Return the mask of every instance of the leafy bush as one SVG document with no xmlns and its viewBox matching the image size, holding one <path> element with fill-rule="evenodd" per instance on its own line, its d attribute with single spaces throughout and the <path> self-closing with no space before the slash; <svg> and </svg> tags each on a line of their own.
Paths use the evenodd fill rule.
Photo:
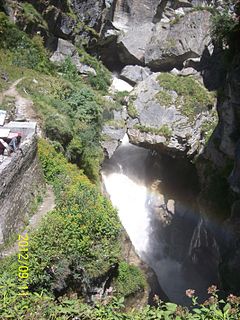
<svg viewBox="0 0 240 320">
<path fill-rule="evenodd" d="M 48 58 L 48 56 L 43 44 L 41 37 L 35 36 L 31 39 L 23 32 L 18 29 L 14 24 L 10 22 L 6 15 L 0 11 L 0 36 L 1 48 L 10 50 L 13 54 L 13 64 L 23 67 L 31 68 L 42 72 L 49 73 L 51 72 L 53 68 Z"/>
<path fill-rule="evenodd" d="M 122 296 L 126 296 L 126 297 L 136 293 L 136 292 L 145 290 L 146 285 L 146 281 L 144 276 L 140 270 L 136 267 L 125 262 L 121 262 L 119 265 L 118 273 L 119 273 L 117 278 L 116 281 L 116 288 L 118 293 Z"/>
<path fill-rule="evenodd" d="M 222 43 L 226 45 L 230 45 L 232 41 L 234 31 L 236 31 L 238 27 L 238 31 L 240 30 L 238 21 L 233 15 L 229 13 L 228 9 L 224 10 L 221 14 L 221 12 L 219 12 L 212 16 L 211 37 L 217 42 L 221 44 Z"/>
<path fill-rule="evenodd" d="M 71 141 L 73 137 L 73 133 L 70 125 L 67 118 L 59 114 L 55 114 L 48 117 L 46 119 L 44 127 L 45 127 L 45 131 L 47 135 L 51 140 L 60 142 L 62 146 L 66 145 Z"/>
<path fill-rule="evenodd" d="M 72 61 L 70 57 L 67 57 L 64 61 L 59 68 L 59 70 L 63 75 L 63 77 L 67 80 L 74 82 L 76 81 L 80 81 L 80 75 L 79 77 L 78 72 L 76 67 L 72 62 Z"/>
<path fill-rule="evenodd" d="M 112 207 L 109 201 L 99 194 L 96 188 L 82 173 L 77 167 L 68 163 L 61 154 L 58 154 L 46 141 L 41 141 L 39 145 L 39 153 L 45 175 L 48 182 L 53 184 L 57 197 L 57 208 L 45 218 L 38 230 L 32 233 L 29 250 L 31 252 L 30 267 L 32 275 L 31 282 L 34 287 L 48 288 L 54 279 L 49 275 L 48 271 L 53 265 L 57 268 L 60 262 L 64 259 L 70 263 L 72 260 L 77 261 L 77 256 L 80 260 L 81 268 L 85 269 L 87 274 L 94 276 L 101 274 L 107 271 L 111 264 L 119 260 L 120 255 L 120 251 L 118 238 L 120 230 L 120 226 L 116 212 Z"/>
<path fill-rule="evenodd" d="M 84 169 L 86 173 L 92 180 L 97 181 L 99 178 L 99 170 L 100 164 L 103 158 L 103 153 L 100 144 L 100 138 L 102 123 L 103 101 L 99 95 L 94 92 L 91 88 L 80 81 L 72 83 L 58 76 L 43 76 L 39 74 L 34 76 L 34 82 L 32 76 L 24 79 L 19 86 L 30 94 L 34 102 L 34 106 L 38 116 L 42 119 L 47 137 L 53 141 L 58 142 L 62 145 L 62 148 L 66 151 L 66 155 L 70 161 L 77 164 Z"/>
<path fill-rule="evenodd" d="M 105 92 L 103 93 L 107 93 L 109 85 L 110 85 L 111 81 L 111 74 L 107 68 L 103 66 L 103 64 L 94 57 L 90 56 L 83 48 L 79 48 L 80 60 L 84 63 L 94 68 L 97 74 L 96 76 L 92 75 L 89 75 L 88 79 L 91 86 L 96 89 Z"/>
</svg>

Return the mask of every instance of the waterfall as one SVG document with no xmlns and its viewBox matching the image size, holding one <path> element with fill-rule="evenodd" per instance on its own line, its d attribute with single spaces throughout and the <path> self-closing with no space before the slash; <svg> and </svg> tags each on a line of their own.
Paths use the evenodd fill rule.
<svg viewBox="0 0 240 320">
<path fill-rule="evenodd" d="M 183 262 L 189 258 L 189 246 L 191 241 L 196 241 L 196 229 L 195 232 L 195 240 L 192 236 L 197 224 L 196 219 L 192 218 L 192 212 L 182 204 L 168 199 L 165 195 L 160 192 L 162 181 L 157 173 L 153 163 L 149 162 L 151 158 L 151 153 L 145 149 L 134 146 L 129 143 L 127 136 L 125 136 L 121 145 L 110 160 L 106 160 L 103 166 L 102 174 L 103 182 L 113 204 L 117 208 L 119 217 L 123 226 L 128 234 L 135 249 L 140 258 L 154 270 L 161 287 L 170 300 L 180 303 L 187 304 L 188 302 L 185 296 L 185 290 L 189 288 L 199 289 L 202 292 L 211 284 L 206 276 L 207 281 L 193 269 L 193 264 Z M 157 176 L 153 183 L 148 181 L 149 170 L 154 172 Z M 169 168 L 163 168 L 163 173 L 164 171 Z"/>
</svg>

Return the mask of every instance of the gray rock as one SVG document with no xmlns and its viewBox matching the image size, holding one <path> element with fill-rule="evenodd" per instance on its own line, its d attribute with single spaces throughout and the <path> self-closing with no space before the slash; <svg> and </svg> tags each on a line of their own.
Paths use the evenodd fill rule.
<svg viewBox="0 0 240 320">
<path fill-rule="evenodd" d="M 149 68 L 145 67 L 146 68 L 136 65 L 127 65 L 129 66 L 124 67 L 122 71 L 121 70 L 120 78 L 128 82 L 133 86 L 139 82 L 140 82 L 144 80 L 152 73 Z"/>
<path fill-rule="evenodd" d="M 128 133 L 130 141 L 135 144 L 140 145 L 158 150 L 163 151 L 172 155 L 184 154 L 188 156 L 192 156 L 200 152 L 204 141 L 202 134 L 203 126 L 210 121 L 212 116 L 210 111 L 199 111 L 194 117 L 190 118 L 182 111 L 183 108 L 181 100 L 176 91 L 168 91 L 161 87 L 158 77 L 161 73 L 154 73 L 136 86 L 130 96 L 135 97 L 132 108 L 134 108 L 136 114 L 135 119 L 129 118 L 128 123 Z M 166 93 L 170 101 L 158 98 L 159 93 L 162 93 L 164 98 Z"/>
<path fill-rule="evenodd" d="M 126 128 L 115 128 L 114 126 L 106 125 L 103 128 L 102 133 L 105 137 L 103 141 L 101 141 L 101 145 L 105 152 L 108 158 L 111 158 L 113 154 L 118 147 L 126 132 Z"/>
<path fill-rule="evenodd" d="M 92 28 L 99 28 L 100 25 L 101 27 L 101 22 L 104 15 L 105 1 L 106 0 L 85 0 L 87 1 L 72 0 L 71 3 L 72 8 L 74 12 L 77 16 L 79 21 L 83 22 Z M 111 5 L 112 1 L 107 1 L 108 3 L 108 8 L 110 4 Z"/>
<path fill-rule="evenodd" d="M 198 73 L 196 70 L 190 67 L 189 67 L 182 69 L 179 73 L 179 75 L 184 76 L 190 76 L 197 75 Z"/>
<path fill-rule="evenodd" d="M 76 48 L 71 42 L 62 39 L 58 39 L 58 44 L 57 49 L 53 54 L 50 59 L 54 64 L 60 65 L 64 62 L 67 57 L 70 57 L 72 62 L 77 68 L 77 69 L 80 74 L 84 74 L 86 75 L 90 73 L 96 76 L 96 71 L 91 67 L 80 62 L 80 58 Z"/>
<path fill-rule="evenodd" d="M 122 1 L 116 1 L 116 6 L 111 8 L 112 15 L 111 22 L 107 26 L 102 28 L 101 44 L 104 44 L 103 37 L 109 37 L 108 30 L 111 31 L 110 37 L 115 44 L 116 57 L 125 65 L 130 64 L 146 65 L 156 70 L 166 69 L 170 70 L 174 67 L 182 67 L 183 63 L 186 59 L 200 57 L 205 47 L 209 45 L 210 41 L 209 33 L 210 27 L 210 17 L 211 15 L 209 11 L 191 11 L 192 4 L 191 1 L 181 1 L 175 2 L 161 1 L 160 3 L 156 0 L 152 1 L 148 0 L 132 1 L 127 0 L 123 3 Z M 109 40 L 106 40 L 106 45 L 110 44 Z M 105 60 L 109 58 L 105 53 Z M 114 37 L 111 36 L 114 30 Z M 134 76 L 133 81 L 136 81 Z"/>
<path fill-rule="evenodd" d="M 111 158 L 113 154 L 118 147 L 121 141 L 126 133 L 127 129 L 126 130 L 126 125 L 123 125 L 126 121 L 128 115 L 127 114 L 126 106 L 122 106 L 122 110 L 112 110 L 114 111 L 108 113 L 107 120 L 104 125 L 102 131 L 102 136 L 103 138 L 101 142 L 101 145 L 105 152 L 108 158 Z"/>
<path fill-rule="evenodd" d="M 147 46 L 145 53 L 145 63 L 152 68 L 160 68 L 171 69 L 176 66 L 181 67 L 184 61 L 190 58 L 195 58 L 200 57 L 204 50 L 211 40 L 209 36 L 210 22 L 210 18 L 211 14 L 207 11 L 198 11 L 194 12 L 190 12 L 183 17 L 172 26 L 168 25 L 167 27 L 160 22 L 157 24 L 150 41 Z"/>
</svg>

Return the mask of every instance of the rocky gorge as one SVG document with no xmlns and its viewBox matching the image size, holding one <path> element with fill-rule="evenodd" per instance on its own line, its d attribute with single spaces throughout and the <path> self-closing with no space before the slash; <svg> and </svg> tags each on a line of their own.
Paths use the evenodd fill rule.
<svg viewBox="0 0 240 320">
<path fill-rule="evenodd" d="M 141 259 L 153 269 L 158 279 L 158 291 L 174 302 L 188 304 L 178 293 L 196 285 L 201 299 L 206 298 L 203 293 L 210 284 L 217 284 L 223 297 L 230 293 L 240 295 L 239 265 L 240 261 L 239 241 L 240 175 L 240 143 L 239 120 L 240 92 L 239 1 L 175 0 L 142 0 L 54 1 L 17 1 L 3 0 L 0 7 L 19 28 L 32 35 L 40 34 L 49 53 L 51 63 L 59 69 L 60 76 L 64 74 L 62 66 L 66 61 L 75 66 L 77 75 L 85 81 L 89 80 L 98 85 L 99 67 L 85 54 L 85 50 L 102 62 L 111 71 L 111 84 L 107 90 L 102 90 L 100 103 L 104 105 L 99 140 L 103 154 L 101 160 L 102 178 L 113 205 L 118 208 L 121 221 Z M 63 132 L 64 139 L 54 139 L 60 132 L 55 128 L 45 132 L 51 140 L 61 142 L 55 147 L 65 151 L 66 156 L 81 167 L 82 154 L 78 152 L 77 138 L 71 133 Z M 227 31 L 220 28 L 221 22 L 224 29 L 224 21 L 217 20 L 218 13 L 230 23 Z M 89 104 L 90 114 L 95 116 L 94 107 Z M 133 216 L 137 223 L 139 230 L 133 228 Z M 84 91 L 83 99 L 92 102 Z M 80 112 L 79 119 L 90 116 Z M 64 123 L 72 123 L 72 117 Z M 76 122 L 80 129 L 85 126 Z M 64 145 L 67 140 L 71 148 Z M 123 189 L 118 188 L 125 181 Z M 123 202 L 130 204 L 122 207 Z M 77 108 L 73 102 L 72 109 Z M 81 140 L 80 147 L 85 146 Z M 174 281 L 179 284 L 175 288 Z"/>
</svg>

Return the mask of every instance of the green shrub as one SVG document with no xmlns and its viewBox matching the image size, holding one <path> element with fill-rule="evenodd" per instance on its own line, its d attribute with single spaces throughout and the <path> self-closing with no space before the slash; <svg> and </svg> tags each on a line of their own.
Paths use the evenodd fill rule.
<svg viewBox="0 0 240 320">
<path fill-rule="evenodd" d="M 63 147 L 66 147 L 72 139 L 73 137 L 73 132 L 69 123 L 68 122 L 67 118 L 59 114 L 55 114 L 48 117 L 46 119 L 44 127 L 47 135 L 51 140 L 60 142 Z"/>
<path fill-rule="evenodd" d="M 70 57 L 67 57 L 64 61 L 59 68 L 59 70 L 62 74 L 63 72 L 63 77 L 67 80 L 71 81 L 72 82 L 80 81 L 80 75 L 79 77 L 78 72 L 76 67 L 72 62 L 72 61 Z"/>
<path fill-rule="evenodd" d="M 43 72 L 48 73 L 52 72 L 53 68 L 48 58 L 48 56 L 43 44 L 41 37 L 35 36 L 31 39 L 23 32 L 18 29 L 14 24 L 10 22 L 6 15 L 0 11 L 0 38 L 1 48 L 10 50 L 13 54 L 13 64 L 18 66 L 30 68 Z"/>
<path fill-rule="evenodd" d="M 112 207 L 109 201 L 99 194 L 96 188 L 82 173 L 76 166 L 69 164 L 62 154 L 58 154 L 46 141 L 41 141 L 39 145 L 39 153 L 45 176 L 48 182 L 52 184 L 56 193 L 57 199 L 57 208 L 44 219 L 40 227 L 32 233 L 29 250 L 31 253 L 30 268 L 32 272 L 31 282 L 34 287 L 50 289 L 53 280 L 47 271 L 53 265 L 58 266 L 62 259 L 68 260 L 69 264 L 72 260 L 77 261 L 76 256 L 80 259 L 81 266 L 90 276 L 96 276 L 106 272 L 111 265 L 118 260 L 120 256 L 119 238 L 120 226 L 116 212 Z"/>
<path fill-rule="evenodd" d="M 96 71 L 97 75 L 95 76 L 91 74 L 88 76 L 88 80 L 91 86 L 96 89 L 106 93 L 108 92 L 108 88 L 111 82 L 111 74 L 107 68 L 99 61 L 94 57 L 89 55 L 83 48 L 79 48 L 80 60 L 81 62 L 86 64 L 92 67 Z"/>
<path fill-rule="evenodd" d="M 228 9 L 224 10 L 221 14 L 221 12 L 219 12 L 212 16 L 211 35 L 214 40 L 221 44 L 222 43 L 226 45 L 230 45 L 232 41 L 233 34 L 238 28 L 238 32 L 240 30 L 238 20 L 233 17 L 228 11 Z"/>
<path fill-rule="evenodd" d="M 118 293 L 122 296 L 126 296 L 126 297 L 134 294 L 140 291 L 143 291 L 146 287 L 146 282 L 145 277 L 138 267 L 136 267 L 125 262 L 121 262 L 119 265 L 118 273 L 119 273 L 117 278 L 116 281 L 116 289 Z"/>
<path fill-rule="evenodd" d="M 97 125 L 101 125 L 102 119 L 102 107 L 97 103 L 96 98 L 96 97 L 93 91 L 88 88 L 84 87 L 77 91 L 76 91 L 72 93 L 67 101 L 70 107 L 73 114 L 72 116 L 77 120 L 84 122 L 88 124 L 93 123 Z"/>
<path fill-rule="evenodd" d="M 20 83 L 20 87 L 29 93 L 34 102 L 34 107 L 39 117 L 42 119 L 47 137 L 55 142 L 59 142 L 66 151 L 66 155 L 70 161 L 78 164 L 92 180 L 97 181 L 99 178 L 99 172 L 100 164 L 103 158 L 103 153 L 100 144 L 101 126 L 102 128 L 103 99 L 88 86 L 79 81 L 74 84 L 57 76 L 45 76 L 38 74 L 33 77 L 36 81 L 31 77 L 27 77 Z"/>
</svg>

